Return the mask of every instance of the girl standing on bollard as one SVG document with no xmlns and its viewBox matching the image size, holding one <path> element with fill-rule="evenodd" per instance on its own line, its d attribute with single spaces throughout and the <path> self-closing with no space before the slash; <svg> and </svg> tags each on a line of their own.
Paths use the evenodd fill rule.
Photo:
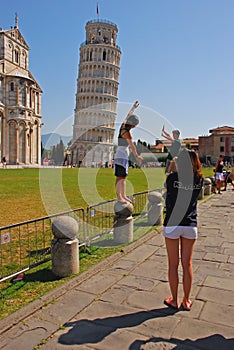
<svg viewBox="0 0 234 350">
<path fill-rule="evenodd" d="M 132 140 L 132 137 L 129 131 L 136 126 L 139 122 L 139 118 L 133 114 L 134 110 L 139 106 L 139 102 L 136 101 L 129 112 L 126 118 L 121 125 L 119 132 L 118 139 L 118 146 L 114 158 L 114 164 L 116 180 L 116 187 L 117 201 L 122 203 L 131 202 L 129 198 L 127 197 L 126 192 L 126 178 L 128 174 L 129 158 L 129 146 L 136 159 L 140 166 L 142 162 L 142 157 L 138 155 L 136 148 Z"/>
<path fill-rule="evenodd" d="M 171 297 L 165 299 L 164 304 L 173 308 L 178 309 L 178 289 L 179 281 L 178 268 L 180 258 L 183 271 L 183 290 L 184 294 L 182 299 L 181 308 L 185 310 L 190 311 L 192 304 L 191 300 L 189 299 L 192 283 L 193 272 L 192 269 L 192 255 L 195 242 L 197 238 L 197 200 L 203 184 L 203 179 L 201 171 L 201 164 L 195 151 L 186 149 L 183 149 L 179 154 L 176 160 L 176 167 L 177 171 L 168 175 L 166 182 L 167 193 L 166 196 L 166 214 L 164 222 L 163 233 L 165 237 L 166 246 L 168 258 L 168 276 L 171 293 Z"/>
</svg>

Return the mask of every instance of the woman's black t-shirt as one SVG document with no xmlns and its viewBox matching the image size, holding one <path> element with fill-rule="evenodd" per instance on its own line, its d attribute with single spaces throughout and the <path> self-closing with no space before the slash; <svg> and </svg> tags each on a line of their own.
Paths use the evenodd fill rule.
<svg viewBox="0 0 234 350">
<path fill-rule="evenodd" d="M 216 169 L 216 172 L 221 173 L 222 173 L 224 165 L 223 162 L 218 161 Z"/>
<path fill-rule="evenodd" d="M 198 197 L 203 185 L 203 178 L 193 178 L 190 182 L 187 178 L 186 181 L 182 181 L 179 177 L 177 172 L 168 175 L 166 182 L 167 193 L 166 194 L 166 215 L 164 221 L 164 226 L 197 226 L 197 201 Z"/>
</svg>

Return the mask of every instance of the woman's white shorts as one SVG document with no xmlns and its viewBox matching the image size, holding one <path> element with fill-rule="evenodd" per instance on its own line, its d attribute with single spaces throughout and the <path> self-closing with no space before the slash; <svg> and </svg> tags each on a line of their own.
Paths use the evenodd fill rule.
<svg viewBox="0 0 234 350">
<path fill-rule="evenodd" d="M 163 226 L 163 233 L 164 237 L 170 238 L 173 239 L 177 239 L 181 237 L 183 237 L 189 239 L 197 239 L 198 236 L 197 231 L 197 227 L 189 226 Z"/>
<path fill-rule="evenodd" d="M 224 181 L 224 177 L 223 173 L 216 172 L 216 177 L 215 175 L 216 179 L 217 180 Z"/>
</svg>

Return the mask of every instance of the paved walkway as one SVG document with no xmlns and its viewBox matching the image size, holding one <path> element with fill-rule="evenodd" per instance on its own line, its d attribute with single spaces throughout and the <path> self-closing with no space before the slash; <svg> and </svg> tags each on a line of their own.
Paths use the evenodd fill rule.
<svg viewBox="0 0 234 350">
<path fill-rule="evenodd" d="M 199 204 L 199 235 L 194 254 L 194 282 L 191 297 L 194 303 L 191 312 L 171 310 L 163 305 L 163 299 L 170 295 L 167 277 L 167 261 L 164 240 L 160 232 L 154 231 L 113 256 L 43 297 L 0 322 L 0 349 L 9 350 L 29 350 L 36 349 L 49 350 L 76 349 L 89 350 L 93 349 L 106 350 L 166 350 L 170 349 L 185 350 L 205 349 L 210 350 L 230 350 L 234 348 L 234 193 L 230 188 L 225 192 L 210 197 Z M 180 296 L 182 296 L 182 288 L 180 284 Z"/>
</svg>

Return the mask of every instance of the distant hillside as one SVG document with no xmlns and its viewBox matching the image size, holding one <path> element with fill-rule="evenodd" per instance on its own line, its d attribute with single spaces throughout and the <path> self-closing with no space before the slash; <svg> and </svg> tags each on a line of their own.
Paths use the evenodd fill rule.
<svg viewBox="0 0 234 350">
<path fill-rule="evenodd" d="M 42 135 L 41 138 L 42 144 L 45 149 L 50 149 L 50 147 L 51 147 L 58 144 L 60 142 L 61 138 L 63 142 L 66 147 L 69 141 L 71 141 L 72 137 L 73 136 L 66 136 L 60 135 L 56 133 L 47 133 L 49 134 Z"/>
</svg>

